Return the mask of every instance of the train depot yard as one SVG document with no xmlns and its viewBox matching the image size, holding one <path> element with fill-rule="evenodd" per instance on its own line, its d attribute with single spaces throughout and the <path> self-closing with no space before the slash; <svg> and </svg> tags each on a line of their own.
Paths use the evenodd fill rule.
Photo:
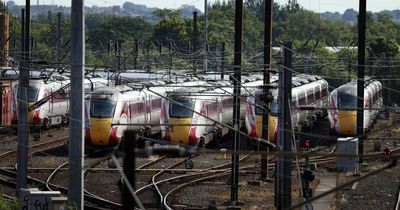
<svg viewBox="0 0 400 210">
<path fill-rule="evenodd" d="M 122 6 L 102 7 L 95 5 L 89 7 L 82 1 L 72 1 L 70 6 L 34 5 L 28 0 L 23 7 L 12 1 L 0 5 L 0 209 L 169 209 L 286 209 L 316 210 L 363 209 L 400 209 L 400 167 L 397 162 L 400 155 L 400 79 L 400 21 L 398 10 L 381 12 L 366 10 L 370 2 L 359 0 L 358 11 L 347 9 L 344 14 L 311 10 L 297 1 L 250 0 L 204 1 L 204 11 L 184 4 L 180 9 L 162 9 L 126 2 Z M 319 8 L 329 3 L 319 1 Z"/>
</svg>

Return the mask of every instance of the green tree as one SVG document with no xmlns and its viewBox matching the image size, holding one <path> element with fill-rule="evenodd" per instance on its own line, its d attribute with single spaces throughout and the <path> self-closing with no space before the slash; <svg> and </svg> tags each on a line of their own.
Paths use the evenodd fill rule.
<svg viewBox="0 0 400 210">
<path fill-rule="evenodd" d="M 395 41 L 394 40 L 386 39 L 385 37 L 379 36 L 380 37 L 375 37 L 370 41 L 369 45 L 370 53 L 371 53 L 373 57 L 383 58 L 388 57 L 396 57 L 399 52 L 399 47 Z"/>
<path fill-rule="evenodd" d="M 164 9 L 158 9 L 152 13 L 162 19 L 154 25 L 154 32 L 152 36 L 152 40 L 161 42 L 164 45 L 168 45 L 169 41 L 172 40 L 176 43 L 177 46 L 181 48 L 185 47 L 189 40 L 189 39 L 185 25 L 185 21 L 180 17 L 180 10 Z"/>
</svg>

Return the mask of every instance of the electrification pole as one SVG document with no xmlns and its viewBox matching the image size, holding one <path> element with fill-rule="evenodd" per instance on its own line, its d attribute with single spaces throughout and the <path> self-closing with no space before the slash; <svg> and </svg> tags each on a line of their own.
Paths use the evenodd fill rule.
<svg viewBox="0 0 400 210">
<path fill-rule="evenodd" d="M 61 14 L 59 11 L 57 14 L 57 18 L 56 35 L 56 62 L 58 66 L 60 62 L 60 56 L 61 40 L 61 31 L 60 33 L 61 25 Z"/>
<path fill-rule="evenodd" d="M 17 95 L 18 107 L 18 139 L 17 154 L 18 152 L 17 161 L 17 187 L 19 198 L 20 204 L 19 206 L 21 207 L 23 203 L 23 199 L 21 189 L 27 188 L 27 170 L 29 135 L 28 113 L 28 109 L 27 92 L 29 85 L 29 36 L 30 6 L 30 2 L 31 1 L 27 0 L 25 8 L 21 10 L 22 14 L 22 22 L 21 26 L 22 44 L 21 42 L 23 54 L 20 67 L 19 68 L 19 72 L 18 91 Z"/>
<path fill-rule="evenodd" d="M 264 99 L 264 106 L 269 108 L 269 103 L 268 99 L 269 91 L 266 86 L 269 85 L 270 81 L 271 59 L 272 37 L 272 0 L 265 0 L 265 13 L 264 28 L 265 26 L 264 33 L 264 64 L 263 68 L 264 78 L 263 82 L 264 86 L 263 91 Z M 266 154 L 262 153 L 261 156 L 261 170 L 260 179 L 265 181 L 268 177 L 268 163 L 269 159 L 268 158 L 269 148 L 267 148 Z M 268 120 L 269 118 L 269 114 L 267 111 L 263 111 L 262 130 L 262 138 L 269 141 L 269 124 Z"/>
<path fill-rule="evenodd" d="M 284 66 L 281 70 L 279 74 L 279 83 L 278 102 L 279 106 L 278 117 L 278 149 L 281 154 L 278 155 L 275 186 L 276 190 L 275 195 L 276 202 L 275 202 L 277 210 L 281 210 L 286 209 L 291 207 L 291 167 L 292 157 L 287 155 L 292 151 L 292 143 L 291 119 L 290 115 L 289 104 L 291 100 L 291 88 L 292 84 L 291 79 L 291 71 L 288 69 L 291 69 L 292 57 L 292 53 L 290 50 L 292 46 L 292 42 L 284 43 L 283 58 L 284 56 Z"/>
<path fill-rule="evenodd" d="M 70 108 L 69 143 L 69 166 L 68 201 L 79 209 L 83 209 L 84 205 L 84 195 L 83 188 L 84 190 L 83 173 L 84 161 L 83 157 L 84 151 L 84 103 L 83 99 L 84 95 L 83 82 L 84 75 L 85 53 L 84 18 L 84 0 L 77 0 L 72 1 L 71 14 L 71 79 L 71 87 Z"/>
<path fill-rule="evenodd" d="M 205 4 L 204 11 L 205 15 L 204 16 L 204 67 L 204 72 L 207 72 L 208 68 L 208 25 L 207 21 L 208 17 L 208 5 L 207 0 L 205 0 Z"/>
<path fill-rule="evenodd" d="M 359 155 L 360 153 L 359 159 L 359 163 L 363 162 L 362 156 L 363 152 L 363 136 L 362 136 L 364 132 L 363 127 L 364 115 L 363 117 L 364 109 L 364 82 L 365 60 L 365 43 L 366 39 L 365 35 L 366 27 L 366 0 L 360 0 L 359 3 L 358 29 L 358 63 L 357 86 L 357 129 L 358 145 Z"/>
<path fill-rule="evenodd" d="M 224 80 L 224 76 L 225 60 L 225 42 L 222 42 L 221 47 L 221 64 L 220 68 L 221 72 L 220 71 L 221 80 Z"/>
<path fill-rule="evenodd" d="M 240 122 L 240 100 L 239 100 L 241 89 L 241 76 L 242 42 L 242 27 L 243 5 L 243 0 L 235 0 L 235 34 L 234 57 L 234 76 L 233 83 L 234 87 L 233 106 L 233 124 L 235 129 L 234 134 L 234 144 L 232 157 L 231 180 L 231 187 L 230 204 L 234 206 L 238 205 L 238 197 L 239 167 L 238 158 L 239 160 L 238 150 L 240 142 L 240 133 L 236 131 L 239 130 Z"/>
<path fill-rule="evenodd" d="M 196 57 L 197 57 L 195 53 L 196 53 L 197 49 L 197 39 L 198 27 L 197 22 L 198 20 L 197 15 L 197 11 L 194 11 L 193 14 L 193 59 L 193 66 L 194 74 L 196 74 Z"/>
</svg>

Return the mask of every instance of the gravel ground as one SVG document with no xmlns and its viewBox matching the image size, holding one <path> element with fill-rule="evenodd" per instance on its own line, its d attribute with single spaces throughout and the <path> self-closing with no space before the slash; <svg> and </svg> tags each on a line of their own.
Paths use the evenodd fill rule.
<svg viewBox="0 0 400 210">
<path fill-rule="evenodd" d="M 378 209 L 394 209 L 397 198 L 399 188 L 400 184 L 400 167 L 398 164 L 395 168 L 388 169 L 368 178 L 361 181 L 357 184 L 356 189 L 352 189 L 349 187 L 340 191 L 337 196 L 337 200 L 335 200 L 332 209 Z M 362 175 L 369 171 L 378 169 L 384 165 L 378 162 L 373 162 L 369 164 L 368 170 L 366 170 L 360 175 Z M 352 177 L 345 177 L 340 181 L 347 181 L 352 179 Z"/>
</svg>

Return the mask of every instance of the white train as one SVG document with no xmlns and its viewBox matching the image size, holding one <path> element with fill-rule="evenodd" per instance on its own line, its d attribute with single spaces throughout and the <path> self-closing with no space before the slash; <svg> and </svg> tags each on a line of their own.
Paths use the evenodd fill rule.
<svg viewBox="0 0 400 210">
<path fill-rule="evenodd" d="M 293 128 L 297 131 L 304 131 L 312 127 L 315 120 L 319 117 L 328 115 L 321 109 L 316 109 L 327 107 L 329 100 L 328 95 L 329 93 L 327 81 L 317 76 L 300 74 L 292 78 L 292 95 L 290 107 L 291 107 L 291 119 Z M 254 106 L 254 104 L 261 106 L 263 103 L 260 98 L 262 95 L 262 90 L 256 90 L 255 96 L 249 96 L 247 106 L 245 122 L 247 132 L 250 137 L 257 138 L 262 138 L 262 129 L 263 113 L 267 110 Z M 278 93 L 278 89 L 273 89 L 271 92 L 273 100 L 270 104 L 270 110 L 268 122 L 269 127 L 268 140 L 276 140 L 277 132 L 278 100 L 277 102 Z M 301 107 L 315 107 L 315 110 L 309 109 L 301 109 Z M 277 79 L 272 84 L 277 86 Z"/>
<path fill-rule="evenodd" d="M 233 89 L 231 83 L 227 81 L 220 81 L 209 84 L 210 87 L 204 87 L 182 88 L 172 92 L 167 93 L 168 99 L 162 99 L 161 116 L 160 121 L 162 125 L 161 131 L 163 140 L 172 142 L 174 144 L 179 144 L 195 146 L 203 146 L 218 137 L 220 137 L 229 132 L 227 128 L 215 123 L 215 121 L 221 122 L 227 124 L 231 124 L 233 117 Z M 247 94 L 254 92 L 262 83 L 261 77 L 255 77 L 248 79 L 244 79 L 242 84 L 244 88 L 241 89 L 241 94 L 242 100 L 240 100 L 241 107 L 240 112 L 240 117 L 245 114 Z M 211 120 L 203 116 L 211 118 Z M 176 102 L 180 103 L 181 105 L 177 104 Z"/>
<path fill-rule="evenodd" d="M 332 91 L 330 95 L 329 114 L 329 121 L 332 134 L 340 136 L 355 136 L 356 134 L 357 118 L 356 120 L 357 112 L 357 81 L 353 81 L 339 87 Z M 378 115 L 378 109 L 382 107 L 383 102 L 382 95 L 382 86 L 379 81 L 370 79 L 365 81 L 364 92 L 364 113 L 363 130 L 365 131 L 369 129 L 373 121 Z"/>
<path fill-rule="evenodd" d="M 70 82 L 69 78 L 61 76 L 53 76 L 50 80 L 46 82 L 42 79 L 31 79 L 27 91 L 28 106 L 30 110 L 28 114 L 29 125 L 39 127 L 44 126 L 48 127 L 49 126 L 56 125 L 68 122 L 69 104 L 69 94 L 70 90 L 69 86 Z M 91 92 L 97 88 L 107 86 L 107 80 L 100 78 L 86 78 L 84 81 L 84 86 L 85 92 Z M 12 124 L 17 124 L 18 120 L 17 99 L 18 83 L 16 83 L 13 88 L 12 105 Z"/>
<path fill-rule="evenodd" d="M 118 145 L 121 141 L 125 130 L 132 129 L 149 133 L 159 132 L 159 127 L 162 102 L 162 96 L 165 96 L 166 92 L 185 86 L 205 85 L 207 82 L 195 81 L 189 79 L 185 82 L 181 80 L 174 84 L 166 84 L 162 81 L 151 81 L 149 84 L 155 86 L 145 90 L 141 84 L 137 83 L 121 85 L 112 88 L 108 87 L 101 88 L 93 92 L 86 97 L 86 101 L 85 122 L 86 122 L 85 141 L 89 146 L 102 147 L 113 147 Z"/>
</svg>

